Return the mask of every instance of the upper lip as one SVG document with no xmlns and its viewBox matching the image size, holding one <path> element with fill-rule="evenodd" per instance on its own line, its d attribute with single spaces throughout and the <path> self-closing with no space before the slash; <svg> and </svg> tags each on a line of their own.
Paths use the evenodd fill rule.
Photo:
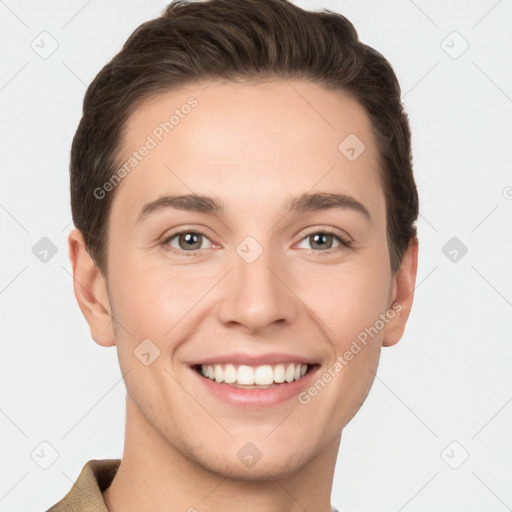
<svg viewBox="0 0 512 512">
<path fill-rule="evenodd" d="M 258 366 L 266 364 L 271 364 L 288 363 L 290 362 L 308 364 L 310 365 L 315 364 L 310 358 L 299 356 L 294 354 L 280 353 L 254 354 L 242 353 L 232 353 L 206 358 L 190 363 L 191 366 L 202 365 L 225 364 L 231 363 L 232 364 L 241 365 Z"/>
</svg>

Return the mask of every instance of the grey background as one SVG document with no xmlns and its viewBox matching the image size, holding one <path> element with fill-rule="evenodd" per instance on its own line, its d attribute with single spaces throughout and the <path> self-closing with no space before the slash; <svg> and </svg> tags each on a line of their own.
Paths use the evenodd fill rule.
<svg viewBox="0 0 512 512">
<path fill-rule="evenodd" d="M 381 51 L 393 65 L 401 83 L 413 133 L 414 165 L 421 202 L 419 222 L 420 256 L 415 303 L 405 335 L 396 347 L 384 349 L 378 376 L 365 404 L 344 432 L 333 485 L 332 502 L 344 511 L 504 511 L 512 508 L 512 339 L 512 228 L 512 68 L 512 4 L 509 0 L 453 1 L 397 0 L 395 1 L 295 1 L 308 9 L 330 8 L 347 16 L 355 25 L 363 41 Z M 1 176 L 0 199 L 1 246 L 0 299 L 1 352 L 0 363 L 0 511 L 45 510 L 64 496 L 88 459 L 122 457 L 125 393 L 114 347 L 106 349 L 95 345 L 74 298 L 66 240 L 71 227 L 68 184 L 68 159 L 71 140 L 80 117 L 82 99 L 87 85 L 140 23 L 159 14 L 166 1 L 0 1 L 1 45 L 0 106 Z M 39 53 L 50 50 L 53 38 L 59 46 L 53 54 L 42 59 Z M 462 257 L 461 243 L 469 249 Z"/>
</svg>

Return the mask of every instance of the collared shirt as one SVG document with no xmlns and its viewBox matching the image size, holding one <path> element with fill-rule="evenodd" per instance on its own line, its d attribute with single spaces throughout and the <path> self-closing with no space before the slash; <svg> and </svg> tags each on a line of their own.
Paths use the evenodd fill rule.
<svg viewBox="0 0 512 512">
<path fill-rule="evenodd" d="M 102 492 L 109 487 L 119 467 L 121 459 L 108 459 L 98 460 L 94 459 L 88 461 L 83 468 L 78 478 L 70 490 L 62 500 L 46 511 L 49 512 L 109 512 L 103 499 Z"/>
<path fill-rule="evenodd" d="M 121 459 L 108 459 L 98 460 L 94 459 L 87 462 L 83 468 L 78 478 L 70 490 L 63 499 L 45 512 L 109 512 L 103 499 L 102 492 L 109 487 L 119 467 Z M 341 512 L 332 505 L 331 512 Z"/>
</svg>

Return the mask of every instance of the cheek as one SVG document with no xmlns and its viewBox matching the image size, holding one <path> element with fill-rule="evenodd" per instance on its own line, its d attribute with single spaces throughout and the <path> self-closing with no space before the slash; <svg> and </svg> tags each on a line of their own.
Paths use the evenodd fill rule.
<svg viewBox="0 0 512 512">
<path fill-rule="evenodd" d="M 345 425 L 358 410 L 368 394 L 374 380 L 378 365 L 382 343 L 382 328 L 380 315 L 386 311 L 387 290 L 389 283 L 384 277 L 386 273 L 379 266 L 359 268 L 353 267 L 350 271 L 343 269 L 324 276 L 316 275 L 314 281 L 318 294 L 311 291 L 305 296 L 304 301 L 320 319 L 324 334 L 328 339 L 331 354 L 329 361 L 319 377 L 330 381 L 327 392 L 319 394 L 319 400 L 325 400 L 326 409 L 336 411 L 337 424 Z"/>
<path fill-rule="evenodd" d="M 182 320 L 192 317 L 201 309 L 200 300 L 216 282 L 217 276 L 209 276 L 199 271 L 191 271 L 191 267 L 179 267 L 173 268 L 165 264 L 154 266 L 150 268 L 141 264 L 131 264 L 127 259 L 122 266 L 117 267 L 112 277 L 112 289 L 116 291 L 112 298 L 115 308 L 114 312 L 119 321 L 124 323 L 127 331 L 135 338 L 151 338 L 165 344 L 172 334 L 175 325 L 181 330 L 184 324 Z"/>
<path fill-rule="evenodd" d="M 136 403 L 142 404 L 146 400 L 147 390 L 166 392 L 167 387 L 172 384 L 172 379 L 164 370 L 170 370 L 169 355 L 177 349 L 183 336 L 190 332 L 194 317 L 192 308 L 198 300 L 199 290 L 193 286 L 190 279 L 184 281 L 177 272 L 159 272 L 154 269 L 150 272 L 132 265 L 128 270 L 129 265 L 125 261 L 125 269 L 117 268 L 113 278 L 112 288 L 116 291 L 112 299 L 114 317 L 118 324 L 116 331 L 116 343 L 120 365 L 123 373 L 129 373 L 126 385 Z"/>
<path fill-rule="evenodd" d="M 306 274 L 299 278 L 301 292 L 299 296 L 324 323 L 329 336 L 340 350 L 366 328 L 373 326 L 378 319 L 380 314 L 386 312 L 389 286 L 389 277 L 382 263 L 368 264 L 368 260 L 361 262 L 354 260 L 352 264 L 342 265 L 337 268 L 333 266 L 320 272 Z"/>
</svg>

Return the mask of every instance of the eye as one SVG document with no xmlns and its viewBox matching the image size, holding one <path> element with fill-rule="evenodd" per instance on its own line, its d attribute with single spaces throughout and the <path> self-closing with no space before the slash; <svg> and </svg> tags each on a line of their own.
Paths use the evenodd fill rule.
<svg viewBox="0 0 512 512">
<path fill-rule="evenodd" d="M 166 238 L 161 244 L 176 254 L 185 254 L 188 256 L 195 256 L 202 249 L 211 247 L 211 243 L 207 237 L 203 232 L 195 230 L 195 231 L 189 230 L 175 233 Z M 202 247 L 204 239 L 210 243 L 209 247 Z"/>
<path fill-rule="evenodd" d="M 330 254 L 337 251 L 341 247 L 351 247 L 351 241 L 342 237 L 342 236 L 331 230 L 325 229 L 323 230 L 313 231 L 306 235 L 301 241 L 302 244 L 305 241 L 311 245 L 313 252 L 322 253 L 322 255 Z M 333 246 L 333 241 L 339 244 Z"/>
<path fill-rule="evenodd" d="M 202 249 L 212 248 L 213 246 L 206 234 L 201 231 L 197 230 L 186 230 L 174 233 L 165 238 L 162 243 L 165 249 L 170 251 L 179 255 L 194 256 L 198 256 Z M 336 232 L 328 229 L 310 231 L 299 243 L 307 242 L 311 244 L 312 248 L 311 250 L 319 255 L 327 255 L 338 251 L 342 247 L 351 248 L 351 241 L 343 237 Z M 209 245 L 203 248 L 203 241 L 207 241 Z"/>
</svg>

